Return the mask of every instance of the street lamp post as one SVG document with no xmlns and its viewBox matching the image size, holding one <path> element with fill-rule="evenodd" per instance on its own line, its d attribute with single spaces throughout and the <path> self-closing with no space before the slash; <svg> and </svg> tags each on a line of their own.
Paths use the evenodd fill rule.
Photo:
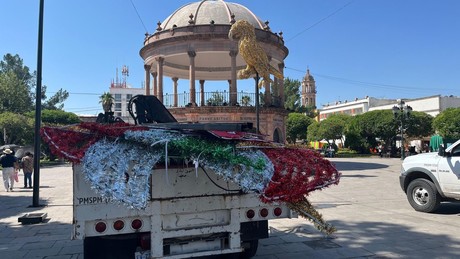
<svg viewBox="0 0 460 259">
<path fill-rule="evenodd" d="M 397 119 L 399 118 L 400 122 L 400 127 L 401 147 L 400 145 L 401 151 L 401 160 L 404 160 L 405 156 L 404 143 L 404 122 L 410 115 L 411 110 L 412 112 L 412 108 L 410 106 L 406 105 L 404 101 L 400 99 L 398 99 L 398 106 L 393 106 L 392 110 L 396 120 Z"/>
</svg>

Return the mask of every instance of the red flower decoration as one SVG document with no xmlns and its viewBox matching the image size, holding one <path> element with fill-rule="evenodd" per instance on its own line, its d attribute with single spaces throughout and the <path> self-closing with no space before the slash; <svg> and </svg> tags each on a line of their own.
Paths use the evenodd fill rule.
<svg viewBox="0 0 460 259">
<path fill-rule="evenodd" d="M 274 165 L 274 174 L 271 181 L 265 189 L 261 197 L 262 201 L 267 202 L 280 201 L 294 203 L 302 200 L 312 191 L 324 188 L 334 184 L 338 184 L 341 175 L 331 163 L 330 161 L 323 158 L 319 153 L 312 150 L 291 148 L 270 148 L 266 149 L 261 149 L 269 158 Z"/>
</svg>

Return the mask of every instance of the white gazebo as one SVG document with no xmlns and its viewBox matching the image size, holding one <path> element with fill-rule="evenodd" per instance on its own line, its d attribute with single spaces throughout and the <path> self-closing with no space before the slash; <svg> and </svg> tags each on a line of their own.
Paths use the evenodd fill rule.
<svg viewBox="0 0 460 259">
<path fill-rule="evenodd" d="M 264 22 L 247 8 L 239 4 L 227 2 L 220 0 L 205 0 L 185 5 L 176 10 L 162 22 L 158 22 L 158 26 L 154 34 L 147 34 L 140 54 L 144 61 L 145 75 L 145 95 L 154 95 L 164 104 L 168 97 L 168 107 L 173 115 L 180 121 L 199 122 L 203 114 L 209 114 L 213 111 L 192 109 L 198 114 L 176 110 L 180 108 L 177 88 L 179 79 L 187 80 L 189 85 L 186 108 L 210 108 L 205 95 L 205 81 L 228 81 L 224 105 L 228 108 L 252 108 L 252 112 L 248 110 L 241 113 L 247 115 L 254 112 L 254 107 L 241 107 L 244 98 L 238 92 L 238 85 L 237 72 L 246 66 L 245 62 L 238 53 L 237 42 L 228 39 L 228 33 L 232 24 L 239 20 L 248 20 L 255 28 L 257 40 L 267 54 L 271 65 L 283 73 L 284 65 L 284 60 L 288 54 L 288 50 L 284 45 L 282 33 L 273 33 L 270 29 L 268 21 Z M 261 121 L 277 125 L 266 126 L 264 133 L 276 140 L 284 141 L 285 132 L 284 125 L 286 113 L 283 107 L 284 100 L 283 81 L 272 77 L 274 83 L 270 86 L 268 82 L 264 88 L 264 95 L 263 106 L 272 110 L 261 110 Z M 172 78 L 172 95 L 165 96 L 165 77 Z M 239 116 L 227 116 L 230 121 L 241 121 L 243 117 L 248 121 L 248 116 Z M 233 111 L 226 110 L 223 114 L 228 114 Z M 220 121 L 227 120 L 221 116 Z M 278 114 L 274 118 L 272 112 Z M 267 112 L 271 115 L 264 117 Z M 265 126 L 261 124 L 261 131 Z M 199 88 L 195 85 L 199 82 Z M 274 130 L 279 136 L 275 136 Z"/>
</svg>

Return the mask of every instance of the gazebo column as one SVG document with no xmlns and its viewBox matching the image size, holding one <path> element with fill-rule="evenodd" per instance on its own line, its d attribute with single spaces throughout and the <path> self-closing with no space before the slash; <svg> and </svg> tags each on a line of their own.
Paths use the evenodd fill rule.
<svg viewBox="0 0 460 259">
<path fill-rule="evenodd" d="M 150 73 L 151 65 L 144 65 L 145 73 L 145 95 L 150 95 Z"/>
<path fill-rule="evenodd" d="M 275 106 L 278 107 L 279 107 L 278 101 L 279 97 L 278 95 L 279 91 L 278 90 L 279 86 L 279 82 L 278 78 L 274 77 L 273 80 L 273 86 L 272 88 L 273 92 L 273 96 L 275 97 L 274 101 L 275 99 Z"/>
<path fill-rule="evenodd" d="M 157 97 L 162 104 L 163 102 L 163 72 L 164 58 L 162 57 L 158 57 L 157 60 L 158 81 L 158 95 Z"/>
<path fill-rule="evenodd" d="M 178 98 L 177 93 L 178 79 L 177 77 L 173 77 L 172 79 L 173 83 L 173 107 L 178 107 Z"/>
<path fill-rule="evenodd" d="M 199 80 L 200 86 L 200 106 L 205 106 L 205 102 L 204 97 L 205 99 L 204 92 L 204 86 L 205 80 Z"/>
<path fill-rule="evenodd" d="M 158 96 L 158 73 L 156 72 L 155 72 L 151 73 L 151 74 L 153 78 L 153 94 L 154 96 Z"/>
<path fill-rule="evenodd" d="M 266 107 L 271 106 L 272 102 L 271 94 L 270 83 L 270 82 L 264 80 L 264 86 L 265 90 L 264 95 L 264 104 Z M 270 56 L 268 56 L 269 63 L 271 61 L 272 57 Z"/>
<path fill-rule="evenodd" d="M 237 51 L 233 50 L 229 52 L 229 54 L 231 58 L 231 75 L 229 91 L 230 96 L 229 105 L 232 106 L 236 105 L 237 101 L 237 78 L 236 61 L 236 57 L 238 53 Z"/>
<path fill-rule="evenodd" d="M 189 101 L 192 106 L 196 106 L 196 97 L 195 78 L 195 60 L 196 52 L 194 51 L 188 51 L 188 53 L 190 60 L 189 70 L 190 90 L 190 101 Z"/>
<path fill-rule="evenodd" d="M 278 95 L 280 99 L 280 107 L 284 107 L 284 80 L 280 80 L 282 79 L 278 80 L 280 81 L 278 89 Z M 284 62 L 278 64 L 279 71 L 283 76 L 284 78 Z"/>
<path fill-rule="evenodd" d="M 264 79 L 264 85 L 265 89 L 264 96 L 264 104 L 266 107 L 271 106 L 272 102 L 271 94 L 270 83 L 269 81 L 265 81 Z"/>
</svg>

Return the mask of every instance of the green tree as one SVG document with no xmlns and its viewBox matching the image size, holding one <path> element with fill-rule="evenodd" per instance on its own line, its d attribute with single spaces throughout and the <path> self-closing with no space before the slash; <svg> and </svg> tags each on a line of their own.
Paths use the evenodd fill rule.
<svg viewBox="0 0 460 259">
<path fill-rule="evenodd" d="M 8 71 L 4 73 L 0 73 L 0 112 L 6 112 L 21 113 L 26 112 L 32 110 L 33 106 L 32 98 L 31 98 L 28 86 L 26 85 L 24 81 L 19 79 L 16 74 L 12 71 Z"/>
<path fill-rule="evenodd" d="M 9 112 L 5 112 L 0 114 L 0 126 L 3 144 L 11 144 L 24 145 L 28 144 L 33 143 L 34 129 L 33 120 L 27 117 L 22 115 Z"/>
<path fill-rule="evenodd" d="M 303 114 L 297 113 L 290 113 L 288 116 L 286 123 L 286 131 L 287 141 L 290 143 L 295 143 L 297 139 L 298 140 L 306 140 L 308 127 L 313 121 L 312 119 L 308 117 Z"/>
<path fill-rule="evenodd" d="M 332 140 L 333 143 L 335 143 L 335 140 L 340 139 L 343 145 L 344 140 L 343 139 L 345 133 L 346 127 L 351 118 L 351 116 L 343 114 L 333 114 L 326 119 L 320 122 L 319 129 L 319 136 L 321 139 Z"/>
<path fill-rule="evenodd" d="M 434 133 L 433 126 L 433 116 L 430 115 L 423 112 L 413 111 L 412 111 L 409 116 L 406 120 L 406 124 L 405 129 L 406 127 L 405 135 L 406 133 L 408 137 L 415 138 L 419 138 L 429 136 L 433 134 Z"/>
<path fill-rule="evenodd" d="M 63 110 L 64 106 L 64 101 L 69 97 L 69 93 L 65 90 L 61 89 L 51 97 L 42 104 L 42 109 L 45 110 Z M 44 99 L 46 99 L 46 93 L 44 96 Z M 45 91 L 43 93 L 47 92 L 46 91 L 46 85 L 45 87 Z"/>
<path fill-rule="evenodd" d="M 285 96 L 284 108 L 290 111 L 297 112 L 298 112 L 301 106 L 299 89 L 302 83 L 298 80 L 294 80 L 289 78 L 285 78 L 284 81 L 284 98 Z"/>
<path fill-rule="evenodd" d="M 307 140 L 311 142 L 318 141 L 322 140 L 320 132 L 320 123 L 316 121 L 314 121 L 308 126 L 307 131 Z"/>
<path fill-rule="evenodd" d="M 251 100 L 250 96 L 246 95 L 244 95 L 243 97 L 242 95 L 241 101 L 241 105 L 244 106 L 249 106 L 251 101 Z"/>
<path fill-rule="evenodd" d="M 207 101 L 208 105 L 218 106 L 223 105 L 224 101 L 224 97 L 222 93 L 215 91 L 217 92 L 212 92 L 211 99 L 210 97 Z"/>
<path fill-rule="evenodd" d="M 6 54 L 0 62 L 0 112 L 7 111 L 17 113 L 24 113 L 35 109 L 34 108 L 36 93 L 32 91 L 35 87 L 36 72 L 31 73 L 29 68 L 23 64 L 23 60 L 17 55 Z M 46 86 L 43 86 L 40 95 L 42 102 L 44 103 L 43 108 L 50 109 L 63 109 L 63 103 L 68 97 L 68 93 L 61 89 L 54 95 L 47 100 L 46 99 Z"/>
<path fill-rule="evenodd" d="M 75 114 L 70 112 L 66 112 L 61 110 L 42 110 L 42 114 L 41 116 L 42 122 L 44 125 L 61 126 L 75 124 L 81 122 L 80 118 Z M 30 112 L 26 114 L 26 116 L 32 119 L 35 117 L 35 112 Z"/>
<path fill-rule="evenodd" d="M 15 55 L 14 56 L 8 53 L 9 54 L 4 55 L 3 59 L 0 63 L 0 74 L 5 73 L 11 72 L 16 75 L 19 80 L 29 86 L 32 86 L 33 82 L 32 78 L 35 78 L 35 74 L 30 72 L 29 68 L 23 64 L 23 60 L 17 54 Z"/>
<path fill-rule="evenodd" d="M 448 108 L 442 112 L 437 115 L 434 119 L 432 123 L 433 127 L 443 138 L 448 139 L 460 139 L 460 108 Z"/>
</svg>

